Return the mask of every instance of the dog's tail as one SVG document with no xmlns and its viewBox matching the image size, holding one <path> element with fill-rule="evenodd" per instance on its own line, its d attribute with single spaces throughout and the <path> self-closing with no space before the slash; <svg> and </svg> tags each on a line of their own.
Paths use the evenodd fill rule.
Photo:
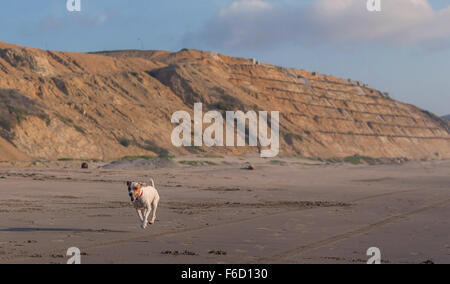
<svg viewBox="0 0 450 284">
<path fill-rule="evenodd" d="M 155 187 L 155 184 L 153 179 L 150 179 L 150 183 L 152 187 Z"/>
</svg>

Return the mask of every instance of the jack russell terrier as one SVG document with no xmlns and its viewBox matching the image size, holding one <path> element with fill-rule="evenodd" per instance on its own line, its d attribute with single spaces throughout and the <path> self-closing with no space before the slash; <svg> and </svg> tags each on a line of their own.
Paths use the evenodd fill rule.
<svg viewBox="0 0 450 284">
<path fill-rule="evenodd" d="M 134 206 L 142 223 L 142 229 L 146 229 L 148 224 L 154 224 L 156 217 L 156 212 L 160 198 L 159 194 L 155 187 L 153 179 L 151 179 L 151 184 L 150 186 L 144 183 L 133 182 L 129 181 L 127 183 L 129 195 Z M 152 220 L 148 221 L 149 216 L 152 211 Z"/>
</svg>

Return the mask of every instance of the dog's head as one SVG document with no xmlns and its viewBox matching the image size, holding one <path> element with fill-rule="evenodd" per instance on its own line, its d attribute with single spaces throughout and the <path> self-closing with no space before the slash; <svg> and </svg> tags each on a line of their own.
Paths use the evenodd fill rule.
<svg viewBox="0 0 450 284">
<path fill-rule="evenodd" d="M 130 197 L 132 203 L 133 202 L 134 202 L 140 194 L 141 192 L 142 185 L 139 183 L 135 182 L 127 181 L 128 193 Z"/>
</svg>

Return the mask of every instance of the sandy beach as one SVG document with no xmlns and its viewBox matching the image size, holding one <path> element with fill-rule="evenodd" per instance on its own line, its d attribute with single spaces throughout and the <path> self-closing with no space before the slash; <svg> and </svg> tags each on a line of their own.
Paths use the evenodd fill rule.
<svg viewBox="0 0 450 284">
<path fill-rule="evenodd" d="M 78 247 L 82 253 L 82 263 L 365 263 L 368 259 L 366 252 L 369 247 L 377 247 L 381 250 L 383 263 L 450 263 L 450 214 L 449 161 L 408 162 L 402 165 L 364 165 L 332 164 L 292 158 L 279 160 L 265 160 L 255 157 L 237 158 L 210 158 L 184 157 L 185 162 L 178 160 L 170 161 L 169 165 L 149 169 L 148 165 L 136 166 L 139 161 L 106 165 L 102 163 L 94 164 L 87 170 L 79 170 L 75 161 L 36 167 L 0 167 L 0 209 L 1 213 L 0 236 L 0 263 L 67 263 L 67 248 Z M 143 231 L 127 195 L 126 180 L 146 181 L 153 177 L 161 196 L 161 201 L 156 224 Z M 247 162 L 253 163 L 255 170 L 245 170 Z"/>
</svg>

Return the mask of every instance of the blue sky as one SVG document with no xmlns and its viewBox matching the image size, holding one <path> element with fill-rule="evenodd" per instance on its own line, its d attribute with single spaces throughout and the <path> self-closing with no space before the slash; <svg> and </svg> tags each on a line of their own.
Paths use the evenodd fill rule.
<svg viewBox="0 0 450 284">
<path fill-rule="evenodd" d="M 46 49 L 70 51 L 88 51 L 126 49 L 160 49 L 176 51 L 182 48 L 193 48 L 214 51 L 234 56 L 258 58 L 262 61 L 283 66 L 309 70 L 364 81 L 378 89 L 388 92 L 396 99 L 413 104 L 441 115 L 450 113 L 450 2 L 446 0 L 381 0 L 383 12 L 371 13 L 366 10 L 366 0 L 192 0 L 81 0 L 82 12 L 67 12 L 65 0 L 15 1 L 2 1 L 0 8 L 0 41 Z"/>
</svg>

